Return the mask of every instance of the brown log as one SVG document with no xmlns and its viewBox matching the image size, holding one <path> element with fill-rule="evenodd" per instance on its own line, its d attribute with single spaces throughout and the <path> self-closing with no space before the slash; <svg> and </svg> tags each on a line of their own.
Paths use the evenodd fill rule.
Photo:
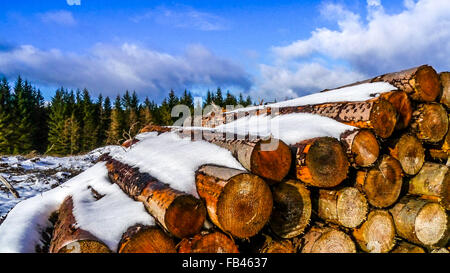
<svg viewBox="0 0 450 273">
<path fill-rule="evenodd" d="M 441 247 L 443 248 L 436 248 L 431 250 L 430 253 L 437 254 L 446 254 L 450 253 L 450 252 L 447 248 Z"/>
<path fill-rule="evenodd" d="M 425 161 L 425 150 L 421 142 L 414 135 L 410 134 L 404 134 L 399 138 L 391 141 L 389 147 L 390 155 L 399 161 L 404 172 L 409 175 L 413 175 L 417 174 L 422 167 Z"/>
<path fill-rule="evenodd" d="M 387 253 L 394 247 L 395 243 L 395 228 L 393 220 L 391 215 L 387 211 L 379 210 L 375 210 L 370 212 L 367 220 L 363 223 L 361 227 L 353 231 L 353 235 L 361 249 L 366 252 L 375 253 Z"/>
<path fill-rule="evenodd" d="M 119 244 L 118 252 L 121 253 L 176 253 L 176 247 L 173 239 L 157 226 L 150 226 L 136 225 L 129 228 L 123 235 L 121 240 Z"/>
<path fill-rule="evenodd" d="M 228 237 L 222 233 L 217 231 L 215 232 L 203 232 L 194 236 L 194 237 L 190 239 L 186 238 L 181 241 L 178 246 L 178 253 L 239 253 L 238 247 L 236 245 L 233 240 Z"/>
<path fill-rule="evenodd" d="M 408 96 L 405 92 L 397 91 L 391 91 L 393 92 L 382 93 L 380 96 L 381 98 L 386 100 L 392 104 L 397 111 L 398 115 L 396 126 L 396 130 L 401 130 L 407 128 L 411 122 L 413 110 L 412 104 Z"/>
<path fill-rule="evenodd" d="M 259 232 L 269 220 L 272 210 L 273 201 L 271 192 L 268 186 L 264 180 L 254 175 L 244 171 L 211 165 L 204 165 L 197 170 L 196 175 L 196 183 L 198 194 L 206 203 L 208 214 L 213 223 L 225 232 L 239 238 L 248 238 L 253 236 Z"/>
<path fill-rule="evenodd" d="M 263 246 L 260 248 L 259 252 L 261 253 L 265 253 L 269 254 L 274 253 L 296 253 L 297 251 L 293 243 L 289 240 L 273 240 L 275 239 L 268 237 L 270 236 L 266 236 L 266 241 L 265 241 Z"/>
<path fill-rule="evenodd" d="M 349 236 L 343 232 L 329 227 L 325 227 L 315 226 L 303 237 L 304 245 L 301 252 L 304 253 L 356 253 L 356 249 L 355 244 Z"/>
<path fill-rule="evenodd" d="M 393 217 L 398 235 L 403 238 L 411 242 L 424 246 L 438 246 L 445 245 L 448 240 L 448 231 L 449 225 L 448 216 L 444 208 L 437 203 L 428 200 L 413 198 L 408 196 L 401 199 L 390 211 Z"/>
<path fill-rule="evenodd" d="M 424 249 L 423 248 L 406 242 L 402 241 L 394 249 L 391 253 L 426 253 Z"/>
<path fill-rule="evenodd" d="M 448 132 L 448 124 L 449 122 L 448 115 L 445 109 L 441 104 L 435 103 L 419 104 L 417 108 L 413 113 L 413 119 L 411 125 L 412 132 L 416 134 L 417 138 L 423 141 L 431 143 L 435 143 L 441 141 Z"/>
<path fill-rule="evenodd" d="M 318 211 L 318 216 L 324 220 L 333 223 L 349 228 L 354 228 L 360 225 L 365 219 L 368 212 L 368 206 L 366 198 L 355 188 L 348 187 L 338 190 L 319 190 Z"/>
<path fill-rule="evenodd" d="M 298 236 L 303 233 L 311 218 L 311 203 L 310 192 L 301 182 L 294 180 L 290 180 L 276 185 L 273 188 L 273 201 L 274 205 L 272 215 L 269 223 L 272 231 L 278 236 L 282 238 L 292 238 Z"/>
<path fill-rule="evenodd" d="M 191 236 L 198 233 L 201 229 L 206 218 L 206 210 L 202 202 L 191 195 L 176 190 L 146 173 L 141 173 L 137 168 L 133 168 L 114 159 L 110 158 L 106 164 L 110 179 L 115 183 L 127 194 L 135 200 L 143 202 L 147 210 L 168 232 L 176 237 L 181 238 Z"/>
<path fill-rule="evenodd" d="M 442 88 L 442 91 L 439 102 L 443 104 L 448 108 L 450 108 L 450 72 L 443 72 L 441 73 L 440 74 L 440 80 Z"/>
<path fill-rule="evenodd" d="M 89 232 L 78 227 L 73 213 L 73 201 L 72 197 L 67 197 L 59 208 L 59 213 L 58 220 L 55 227 L 49 250 L 50 253 L 111 253 L 110 249 L 101 241 Z"/>
<path fill-rule="evenodd" d="M 139 142 L 139 140 L 137 139 L 132 138 L 134 139 L 129 139 L 122 143 L 122 147 L 126 148 L 130 148 L 133 145 Z"/>
<path fill-rule="evenodd" d="M 367 130 L 362 130 L 358 129 L 358 130 L 347 131 L 342 134 L 340 138 L 344 148 L 348 156 L 350 163 L 355 166 L 368 167 L 375 163 L 378 158 L 380 149 L 379 144 L 375 136 L 371 131 Z"/>
<path fill-rule="evenodd" d="M 449 167 L 445 165 L 435 163 L 427 162 L 416 176 L 409 181 L 409 193 L 415 195 L 430 197 L 434 197 L 435 200 L 439 202 L 448 210 L 450 210 L 450 176 Z"/>
<path fill-rule="evenodd" d="M 338 140 L 330 137 L 320 137 L 306 140 L 292 146 L 292 148 L 296 151 L 295 168 L 297 178 L 303 182 L 312 186 L 326 188 L 334 187 L 341 183 L 347 176 L 349 165 L 348 159 L 342 146 Z"/>
<path fill-rule="evenodd" d="M 402 169 L 400 164 L 397 160 L 390 156 L 384 155 L 380 161 L 373 168 L 357 171 L 356 186 L 361 192 L 365 193 L 367 199 L 370 204 L 378 208 L 384 208 L 393 205 L 397 200 L 400 194 L 402 187 Z"/>
</svg>

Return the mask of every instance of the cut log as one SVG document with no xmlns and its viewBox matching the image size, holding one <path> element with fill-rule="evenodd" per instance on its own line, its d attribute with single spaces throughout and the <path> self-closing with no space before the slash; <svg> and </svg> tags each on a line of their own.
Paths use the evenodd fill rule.
<svg viewBox="0 0 450 273">
<path fill-rule="evenodd" d="M 450 72 L 443 72 L 441 73 L 440 74 L 440 80 L 442 88 L 442 91 L 441 96 L 439 101 L 443 104 L 448 108 L 450 108 Z"/>
<path fill-rule="evenodd" d="M 134 139 L 129 139 L 122 143 L 122 147 L 127 148 L 129 148 L 135 144 L 139 142 L 139 140 L 137 139 L 132 138 Z"/>
<path fill-rule="evenodd" d="M 413 109 L 411 102 L 408 96 L 405 92 L 397 91 L 391 91 L 393 92 L 388 92 L 380 95 L 381 98 L 386 100 L 392 104 L 397 111 L 398 117 L 396 125 L 396 130 L 400 130 L 404 129 L 408 127 L 411 121 Z"/>
<path fill-rule="evenodd" d="M 288 180 L 290 181 L 283 182 L 273 187 L 273 201 L 274 205 L 272 215 L 269 223 L 272 231 L 278 236 L 282 238 L 292 238 L 298 236 L 303 233 L 311 218 L 311 203 L 310 192 L 301 182 L 294 180 Z"/>
<path fill-rule="evenodd" d="M 78 227 L 73 213 L 73 202 L 72 197 L 67 197 L 59 208 L 59 213 L 58 220 L 55 227 L 49 250 L 50 253 L 111 253 L 110 249 L 101 241 L 89 232 Z"/>
<path fill-rule="evenodd" d="M 447 248 L 441 247 L 443 248 L 436 248 L 430 251 L 430 253 L 436 254 L 437 253 L 446 254 L 450 253 L 450 252 Z"/>
<path fill-rule="evenodd" d="M 200 234 L 196 235 L 192 238 L 188 239 L 186 238 L 181 241 L 178 246 L 178 253 L 239 253 L 238 248 L 232 239 L 220 232 L 203 232 Z"/>
<path fill-rule="evenodd" d="M 133 168 L 114 159 L 110 158 L 106 164 L 110 179 L 115 183 L 126 193 L 135 200 L 143 202 L 147 210 L 168 232 L 176 237 L 181 238 L 188 237 L 198 233 L 201 229 L 206 218 L 206 210 L 202 202 L 191 195 L 173 189 L 166 184 L 161 182 L 147 173 L 141 173 L 137 168 Z"/>
<path fill-rule="evenodd" d="M 129 228 L 123 236 L 119 244 L 118 252 L 121 253 L 176 253 L 176 247 L 173 239 L 157 226 L 150 226 L 136 225 Z"/>
<path fill-rule="evenodd" d="M 437 203 L 427 200 L 409 197 L 408 196 L 401 199 L 390 211 L 393 217 L 398 235 L 411 242 L 424 246 L 438 246 L 445 245 L 448 240 L 448 226 L 449 228 L 448 216 L 444 208 Z"/>
<path fill-rule="evenodd" d="M 333 228 L 325 227 L 315 226 L 303 237 L 304 245 L 301 252 L 304 253 L 356 253 L 356 249 L 355 244 L 349 236 L 343 232 Z"/>
<path fill-rule="evenodd" d="M 398 246 L 390 253 L 426 253 L 424 249 L 423 248 L 403 241 L 398 244 Z"/>
<path fill-rule="evenodd" d="M 448 132 L 448 124 L 449 122 L 448 115 L 445 109 L 441 104 L 435 103 L 419 104 L 417 108 L 413 113 L 413 120 L 411 124 L 411 129 L 416 135 L 420 140 L 431 143 L 435 143 L 441 141 Z"/>
<path fill-rule="evenodd" d="M 318 211 L 318 216 L 324 220 L 333 223 L 349 228 L 354 228 L 360 225 L 365 219 L 368 212 L 368 206 L 366 198 L 355 188 L 347 187 L 340 190 L 319 190 Z"/>
<path fill-rule="evenodd" d="M 375 163 L 378 158 L 380 149 L 379 144 L 375 136 L 371 131 L 367 130 L 355 130 L 344 132 L 341 136 L 341 142 L 348 156 L 350 163 L 355 166 L 368 167 Z"/>
<path fill-rule="evenodd" d="M 450 176 L 449 167 L 445 165 L 434 163 L 427 162 L 416 176 L 409 181 L 409 193 L 415 195 L 430 197 L 435 197 L 435 200 L 439 202 L 448 210 L 450 210 Z"/>
<path fill-rule="evenodd" d="M 340 184 L 347 176 L 349 165 L 348 159 L 342 146 L 338 140 L 330 137 L 322 137 L 307 140 L 300 142 L 292 147 L 296 152 L 295 166 L 296 171 L 296 175 L 298 179 L 307 184 L 312 186 L 326 188 L 334 187 Z"/>
<path fill-rule="evenodd" d="M 356 178 L 356 186 L 361 192 L 365 193 L 367 199 L 370 204 L 378 208 L 384 208 L 393 205 L 397 200 L 400 194 L 402 187 L 402 169 L 400 164 L 397 160 L 390 156 L 384 155 L 382 159 L 372 168 L 358 171 Z"/>
<path fill-rule="evenodd" d="M 395 228 L 393 220 L 391 215 L 387 211 L 379 210 L 375 210 L 370 212 L 367 220 L 363 223 L 361 227 L 353 231 L 353 235 L 361 249 L 366 252 L 375 253 L 387 253 L 394 247 L 395 243 Z"/>
<path fill-rule="evenodd" d="M 274 239 L 267 236 L 266 235 L 266 240 L 264 244 L 261 248 L 259 252 L 261 253 L 265 253 L 269 254 L 274 253 L 295 253 L 297 252 L 295 247 L 293 243 L 289 240 L 274 240 Z"/>
<path fill-rule="evenodd" d="M 248 238 L 253 236 L 259 232 L 269 220 L 272 211 L 273 201 L 271 192 L 266 182 L 262 179 L 245 171 L 217 166 L 211 165 L 204 165 L 197 170 L 196 175 L 196 183 L 198 194 L 206 203 L 208 214 L 213 223 L 225 232 L 239 238 Z"/>
<path fill-rule="evenodd" d="M 389 146 L 390 155 L 399 161 L 404 172 L 409 175 L 414 175 L 418 173 L 422 167 L 425 161 L 425 150 L 421 142 L 414 135 L 410 134 L 404 134 L 398 139 L 392 140 Z"/>
</svg>

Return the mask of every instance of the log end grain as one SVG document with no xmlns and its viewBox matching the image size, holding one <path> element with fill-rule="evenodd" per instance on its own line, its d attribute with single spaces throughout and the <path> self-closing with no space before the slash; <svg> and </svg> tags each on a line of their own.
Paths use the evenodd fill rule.
<svg viewBox="0 0 450 273">
<path fill-rule="evenodd" d="M 396 130 L 401 130 L 406 128 L 409 126 L 412 116 L 413 108 L 410 100 L 408 96 L 405 92 L 398 91 L 395 91 L 382 94 L 381 97 L 389 102 L 396 108 L 398 115 L 396 126 Z"/>
<path fill-rule="evenodd" d="M 419 139 L 426 142 L 435 143 L 441 141 L 448 132 L 448 124 L 449 122 L 448 115 L 445 109 L 441 104 L 435 103 L 429 103 L 425 104 L 420 104 L 414 112 L 413 115 L 413 121 L 411 127 L 413 131 Z"/>
<path fill-rule="evenodd" d="M 296 249 L 294 245 L 291 241 L 287 240 L 272 240 L 268 239 L 265 243 L 263 247 L 261 248 L 260 253 L 288 253 L 297 253 Z"/>
<path fill-rule="evenodd" d="M 329 228 L 314 227 L 303 237 L 304 241 L 304 245 L 302 249 L 302 253 L 356 253 L 356 249 L 355 244 L 349 236 L 343 232 L 335 229 Z"/>
<path fill-rule="evenodd" d="M 414 90 L 418 97 L 417 99 L 421 101 L 425 101 L 430 102 L 435 101 L 439 95 L 441 91 L 441 86 L 439 76 L 435 70 L 430 66 L 426 65 L 419 67 L 416 73 L 414 78 L 415 82 Z"/>
<path fill-rule="evenodd" d="M 352 144 L 351 148 L 351 152 L 354 156 L 355 163 L 359 166 L 366 167 L 370 166 L 375 163 L 379 156 L 380 147 L 376 138 L 374 134 L 368 130 L 361 130 L 355 137 Z"/>
<path fill-rule="evenodd" d="M 404 134 L 390 151 L 391 156 L 392 156 L 399 161 L 401 165 L 403 170 L 406 174 L 413 175 L 418 173 L 422 167 L 425 161 L 425 150 L 421 142 L 414 135 L 408 134 Z"/>
<path fill-rule="evenodd" d="M 138 225 L 137 226 L 129 228 L 123 236 L 119 245 L 118 253 L 176 253 L 176 247 L 174 242 L 172 238 L 170 237 L 159 228 L 155 226 L 149 227 Z"/>
<path fill-rule="evenodd" d="M 363 251 L 373 253 L 387 253 L 394 247 L 395 243 L 395 228 L 394 223 L 392 217 L 388 212 L 380 210 L 373 210 L 369 215 L 367 219 L 360 228 L 354 230 L 353 234 L 357 242 Z"/>
<path fill-rule="evenodd" d="M 292 162 L 292 156 L 290 148 L 283 142 L 273 139 L 263 140 L 258 143 L 252 153 L 251 168 L 252 173 L 256 174 L 269 181 L 274 181 L 279 182 L 283 180 L 289 173 Z"/>
<path fill-rule="evenodd" d="M 57 251 L 57 253 L 111 253 L 110 249 L 104 244 L 98 241 L 94 240 L 81 240 L 83 241 L 72 242 L 64 246 Z"/>
<path fill-rule="evenodd" d="M 232 239 L 220 232 L 214 232 L 212 233 L 206 233 L 198 234 L 191 238 L 190 239 L 186 238 L 181 241 L 178 246 L 178 253 L 239 253 L 238 248 Z"/>
<path fill-rule="evenodd" d="M 435 203 L 428 203 L 421 209 L 417 216 L 415 220 L 415 230 L 417 238 L 425 245 L 433 245 L 439 243 L 446 235 L 448 227 L 448 216 L 443 208 L 439 204 Z"/>
<path fill-rule="evenodd" d="M 392 251 L 391 253 L 426 253 L 424 249 L 421 247 L 409 243 L 402 241 L 404 242 L 399 243 Z"/>
<path fill-rule="evenodd" d="M 382 138 L 387 138 L 391 136 L 394 131 L 396 127 L 397 121 L 397 117 L 398 113 L 394 106 L 389 102 L 383 99 L 377 99 L 371 112 L 370 117 L 371 124 L 376 135 Z"/>
<path fill-rule="evenodd" d="M 368 206 L 367 201 L 363 194 L 360 193 L 358 189 L 349 187 L 338 192 L 337 203 L 337 209 L 338 221 L 343 227 L 353 228 L 361 224 L 364 220 L 367 214 L 368 210 Z"/>
<path fill-rule="evenodd" d="M 442 88 L 442 94 L 440 98 L 440 103 L 444 104 L 448 108 L 450 108 L 450 72 L 443 72 L 441 73 L 440 74 L 440 80 Z"/>
<path fill-rule="evenodd" d="M 192 236 L 198 233 L 202 228 L 206 218 L 206 209 L 203 203 L 199 200 L 190 195 L 181 195 L 175 199 L 169 206 L 165 215 L 165 225 L 170 232 L 175 236 L 179 238 L 183 238 L 187 237 Z"/>
</svg>

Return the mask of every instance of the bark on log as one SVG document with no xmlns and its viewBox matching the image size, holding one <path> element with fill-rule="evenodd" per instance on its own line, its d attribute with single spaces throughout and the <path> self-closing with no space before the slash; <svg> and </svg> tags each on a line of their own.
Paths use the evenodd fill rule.
<svg viewBox="0 0 450 273">
<path fill-rule="evenodd" d="M 444 208 L 437 203 L 421 199 L 409 197 L 408 196 L 401 199 L 390 211 L 393 217 L 398 235 L 403 238 L 411 242 L 424 246 L 438 246 L 445 245 L 448 240 L 448 231 L 449 225 L 448 216 Z"/>
<path fill-rule="evenodd" d="M 269 220 L 272 210 L 273 201 L 271 192 L 266 182 L 260 178 L 245 171 L 210 165 L 206 165 L 199 168 L 196 173 L 196 183 L 198 194 L 206 203 L 208 214 L 213 223 L 225 232 L 239 238 L 248 238 L 253 236 L 259 232 Z"/>
<path fill-rule="evenodd" d="M 411 124 L 411 130 L 416 134 L 417 138 L 423 141 L 431 143 L 435 143 L 441 141 L 448 132 L 448 124 L 449 122 L 448 115 L 445 109 L 441 104 L 435 103 L 428 103 L 426 104 L 420 104 L 413 113 L 413 120 Z"/>
<path fill-rule="evenodd" d="M 393 251 L 390 253 L 426 253 L 424 249 L 423 248 L 403 241 L 399 243 L 397 247 L 395 247 Z"/>
<path fill-rule="evenodd" d="M 440 80 L 442 88 L 442 91 L 441 96 L 439 101 L 443 104 L 448 108 L 450 108 L 450 72 L 443 72 L 441 73 L 440 74 Z"/>
<path fill-rule="evenodd" d="M 200 234 L 198 234 L 191 238 L 190 239 L 186 238 L 181 241 L 178 246 L 178 253 L 239 253 L 238 247 L 236 245 L 233 240 L 228 237 L 224 234 L 220 232 L 203 232 Z"/>
<path fill-rule="evenodd" d="M 352 131 L 348 131 L 343 133 L 340 138 L 348 157 L 351 164 L 355 166 L 368 167 L 375 163 L 378 158 L 380 149 L 379 144 L 375 136 L 371 131 L 367 130 L 354 130 Z"/>
<path fill-rule="evenodd" d="M 8 190 L 12 193 L 15 198 L 20 198 L 20 195 L 19 194 L 14 188 L 4 177 L 0 175 L 0 182 L 5 185 Z"/>
<path fill-rule="evenodd" d="M 365 193 L 367 199 L 370 204 L 378 208 L 384 208 L 393 205 L 397 200 L 400 194 L 402 187 L 402 169 L 400 164 L 397 160 L 390 156 L 384 155 L 375 167 L 357 172 L 356 182 L 356 186 L 361 192 Z"/>
<path fill-rule="evenodd" d="M 450 176 L 449 167 L 445 165 L 434 163 L 427 162 L 416 176 L 409 181 L 409 193 L 414 195 L 418 195 L 427 197 L 431 197 L 442 204 L 446 210 L 450 210 Z"/>
<path fill-rule="evenodd" d="M 295 164 L 296 176 L 298 179 L 307 184 L 312 186 L 326 188 L 334 187 L 341 183 L 347 176 L 349 165 L 348 159 L 342 146 L 338 140 L 330 137 L 320 137 L 322 138 L 317 138 L 306 140 L 292 146 L 296 154 Z"/>
<path fill-rule="evenodd" d="M 176 247 L 173 239 L 157 226 L 149 226 L 137 225 L 129 228 L 123 235 L 121 240 L 119 244 L 118 252 L 121 253 L 176 253 Z"/>
<path fill-rule="evenodd" d="M 354 228 L 360 225 L 366 218 L 368 211 L 368 206 L 366 198 L 355 188 L 347 187 L 340 190 L 319 190 L 318 211 L 318 216 L 324 220 L 333 223 L 349 228 Z"/>
<path fill-rule="evenodd" d="M 361 227 L 353 231 L 353 235 L 361 249 L 366 252 L 375 253 L 387 253 L 394 247 L 395 243 L 395 226 L 391 215 L 387 211 L 379 210 L 375 210 L 370 212 L 367 220 L 363 223 Z"/>
<path fill-rule="evenodd" d="M 176 237 L 181 238 L 191 236 L 198 233 L 201 229 L 206 218 L 206 210 L 202 202 L 191 195 L 175 190 L 146 173 L 140 173 L 137 168 L 133 168 L 114 159 L 110 158 L 106 164 L 110 179 L 115 183 L 126 193 L 135 200 L 143 202 L 147 210 L 168 232 Z"/>
<path fill-rule="evenodd" d="M 304 245 L 301 252 L 304 253 L 356 253 L 356 249 L 355 244 L 349 236 L 343 232 L 332 228 L 315 226 L 303 237 Z"/>
<path fill-rule="evenodd" d="M 404 134 L 398 139 L 392 140 L 389 146 L 389 151 L 391 156 L 399 161 L 404 172 L 409 175 L 414 175 L 418 173 L 422 167 L 425 161 L 425 150 L 421 142 L 414 135 L 410 134 Z"/>
<path fill-rule="evenodd" d="M 72 197 L 67 197 L 59 208 L 59 213 L 58 220 L 55 227 L 49 250 L 50 253 L 111 253 L 110 249 L 101 241 L 89 232 L 78 227 L 73 213 L 73 202 Z"/>
<path fill-rule="evenodd" d="M 286 239 L 296 237 L 303 233 L 307 225 L 309 224 L 311 216 L 311 203 L 310 192 L 301 182 L 294 180 L 288 180 L 290 181 L 283 182 L 273 187 L 273 201 L 274 205 L 272 215 L 269 223 L 272 231 L 278 236 Z"/>
<path fill-rule="evenodd" d="M 274 239 L 267 236 L 263 246 L 260 249 L 259 253 L 265 253 L 269 254 L 274 253 L 296 253 L 297 251 L 293 243 L 289 240 L 274 240 Z"/>
</svg>

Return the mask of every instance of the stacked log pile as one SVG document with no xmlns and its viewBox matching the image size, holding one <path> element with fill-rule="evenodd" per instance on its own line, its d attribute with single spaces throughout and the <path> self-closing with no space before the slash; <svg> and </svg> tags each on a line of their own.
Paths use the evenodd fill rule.
<svg viewBox="0 0 450 273">
<path fill-rule="evenodd" d="M 287 145 L 283 141 L 251 136 L 230 135 L 212 130 L 170 128 L 148 125 L 140 132 L 175 132 L 181 136 L 212 143 L 230 151 L 246 170 L 237 170 L 215 165 L 203 165 L 194 173 L 198 196 L 193 196 L 173 189 L 152 176 L 107 155 L 102 156 L 101 161 L 106 162 L 110 180 L 136 201 L 140 201 L 157 222 L 156 226 L 133 226 L 124 234 L 118 252 L 177 253 L 353 253 L 360 252 L 403 253 L 446 252 L 449 247 L 450 174 L 448 161 L 450 153 L 449 123 L 450 73 L 446 72 L 439 74 L 429 65 L 411 69 L 384 75 L 347 86 L 384 81 L 389 83 L 399 90 L 387 92 L 366 101 L 352 102 L 347 101 L 301 106 L 281 107 L 276 115 L 287 115 L 293 113 L 310 113 L 328 117 L 358 129 L 343 133 L 340 138 L 321 137 L 304 140 L 294 145 Z M 50 252 L 64 252 L 75 242 L 81 242 L 80 252 L 110 251 L 92 235 L 74 227 L 71 200 L 67 199 L 61 207 L 50 247 Z M 123 145 L 129 148 L 140 141 L 134 138 Z M 276 149 L 266 151 L 260 146 L 277 144 Z M 224 113 L 215 116 L 224 122 L 230 119 Z M 240 116 L 259 115 L 258 111 L 252 113 L 243 111 Z M 208 124 L 214 116 L 204 118 L 204 124 Z"/>
</svg>

